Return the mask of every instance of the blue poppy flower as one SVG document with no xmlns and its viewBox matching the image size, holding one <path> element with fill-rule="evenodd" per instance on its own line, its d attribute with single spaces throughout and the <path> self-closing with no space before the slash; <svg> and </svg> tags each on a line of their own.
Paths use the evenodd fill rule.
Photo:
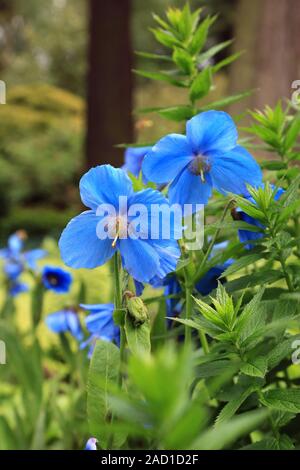
<svg viewBox="0 0 300 470">
<path fill-rule="evenodd" d="M 249 250 L 249 249 L 253 248 L 253 244 L 250 242 L 253 241 L 258 240 L 264 237 L 264 232 L 255 232 L 243 229 L 239 229 L 238 232 L 240 242 L 245 244 L 245 248 Z M 244 212 L 239 208 L 237 208 L 232 211 L 233 218 L 237 219 L 260 228 L 263 229 L 265 228 L 263 224 L 259 221 L 250 216 Z M 274 195 L 274 200 L 277 202 L 285 191 L 279 187 Z M 248 195 L 244 196 L 255 205 L 255 201 L 252 196 Z M 271 185 L 272 190 L 275 191 L 275 186 Z"/>
<path fill-rule="evenodd" d="M 247 194 L 246 184 L 256 187 L 261 184 L 262 178 L 260 167 L 247 150 L 237 144 L 238 133 L 232 118 L 225 112 L 212 110 L 199 114 L 188 121 L 186 128 L 186 135 L 170 134 L 160 140 L 145 157 L 142 167 L 142 171 L 149 180 L 156 183 L 171 182 L 169 190 L 169 198 L 171 203 L 186 204 L 207 204 L 213 188 L 223 194 L 230 192 L 237 194 Z"/>
<path fill-rule="evenodd" d="M 53 291 L 59 294 L 67 293 L 70 289 L 72 282 L 72 277 L 70 273 L 58 267 L 45 266 L 42 273 L 42 281 L 45 288 Z"/>
<path fill-rule="evenodd" d="M 72 219 L 63 232 L 60 239 L 59 244 L 62 258 L 67 265 L 74 268 L 93 268 L 102 265 L 112 257 L 117 250 L 121 252 L 122 263 L 124 267 L 133 278 L 141 282 L 148 282 L 156 275 L 163 277 L 170 272 L 175 270 L 177 262 L 180 256 L 180 252 L 177 240 L 181 235 L 182 228 L 175 226 L 172 220 L 169 239 L 163 239 L 160 217 L 151 217 L 151 209 L 154 205 L 158 207 L 169 207 L 169 203 L 159 191 L 147 189 L 134 193 L 132 183 L 126 173 L 121 169 L 116 169 L 109 165 L 104 165 L 93 168 L 84 175 L 80 182 L 80 188 L 81 198 L 84 204 L 91 209 Z M 146 211 L 147 227 L 140 230 L 132 225 L 135 219 L 130 210 L 138 205 Z M 108 215 L 107 205 L 114 210 L 114 215 Z M 104 232 L 105 237 L 99 236 L 100 229 Z M 121 204 L 125 198 L 126 208 Z"/>
<path fill-rule="evenodd" d="M 51 331 L 55 333 L 65 333 L 69 332 L 79 341 L 83 340 L 83 335 L 80 322 L 79 317 L 74 309 L 70 308 L 66 308 L 62 310 L 48 315 L 45 320 L 46 324 Z"/>
<path fill-rule="evenodd" d="M 91 357 L 95 345 L 96 339 L 101 339 L 107 341 L 114 341 L 119 347 L 120 341 L 120 329 L 114 322 L 113 318 L 114 304 L 99 304 L 93 305 L 81 304 L 80 307 L 85 310 L 89 312 L 89 314 L 85 320 L 87 330 L 91 333 L 91 337 L 80 346 L 84 348 L 90 344 L 89 357 Z"/>
<path fill-rule="evenodd" d="M 84 450 L 97 450 L 97 442 L 98 442 L 96 438 L 90 437 L 92 438 L 89 438 L 87 442 Z"/>
<path fill-rule="evenodd" d="M 135 148 L 127 148 L 125 152 L 125 162 L 123 166 L 123 169 L 128 172 L 132 174 L 136 177 L 138 177 L 142 169 L 142 164 L 145 156 L 151 149 L 151 147 L 137 147 Z M 143 176 L 143 179 L 145 183 L 147 182 L 145 178 Z"/>
</svg>

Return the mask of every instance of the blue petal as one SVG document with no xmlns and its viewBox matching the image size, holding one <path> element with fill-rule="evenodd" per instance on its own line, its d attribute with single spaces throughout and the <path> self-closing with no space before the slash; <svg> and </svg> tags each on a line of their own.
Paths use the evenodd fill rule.
<svg viewBox="0 0 300 470">
<path fill-rule="evenodd" d="M 262 175 L 260 167 L 247 150 L 242 147 L 238 146 L 227 153 L 219 153 L 217 152 L 210 155 L 211 168 L 210 173 L 214 187 L 221 193 L 232 192 L 236 194 L 247 194 L 247 189 L 246 184 L 256 187 L 262 184 Z"/>
<path fill-rule="evenodd" d="M 177 134 L 170 134 L 160 140 L 145 157 L 142 167 L 142 171 L 148 180 L 158 183 L 164 183 L 172 181 L 193 158 L 193 154 L 192 149 L 185 136 Z"/>
<path fill-rule="evenodd" d="M 96 235 L 97 225 L 101 219 L 92 211 L 87 211 L 72 219 L 64 230 L 59 241 L 59 245 L 62 258 L 65 264 L 73 268 L 94 268 L 103 264 L 112 257 L 116 250 L 116 249 L 112 247 L 112 241 L 109 237 L 101 241 Z"/>
<path fill-rule="evenodd" d="M 182 217 L 174 217 L 170 211 L 170 205 L 168 200 L 158 190 L 148 189 L 137 192 L 129 199 L 128 204 L 129 210 L 134 205 L 141 205 L 141 212 L 136 215 L 140 220 L 144 221 L 144 227 L 139 228 L 139 237 L 141 238 L 142 234 L 146 238 L 160 239 L 167 235 L 163 229 L 166 227 L 164 219 L 164 215 L 170 218 L 168 226 L 170 229 L 169 238 L 178 240 L 178 239 L 182 238 Z M 135 216 L 131 219 L 134 220 Z"/>
<path fill-rule="evenodd" d="M 68 331 L 67 314 L 70 312 L 67 310 L 62 310 L 48 315 L 45 320 L 46 324 L 50 330 L 54 332 L 55 333 L 63 333 Z"/>
<path fill-rule="evenodd" d="M 209 175 L 206 176 L 207 181 L 203 183 L 200 177 L 191 173 L 189 169 L 185 168 L 182 172 L 174 181 L 171 185 L 169 189 L 169 198 L 171 204 L 179 204 L 182 206 L 185 204 L 207 204 L 208 200 L 211 195 L 212 189 L 210 182 Z M 195 211 L 195 208 L 192 210 Z"/>
<path fill-rule="evenodd" d="M 69 312 L 67 316 L 67 319 L 68 329 L 73 336 L 79 341 L 81 341 L 83 338 L 83 334 L 82 332 L 80 323 L 79 318 L 77 314 L 73 312 Z"/>
<path fill-rule="evenodd" d="M 145 240 L 135 239 L 137 240 L 129 239 L 120 239 L 120 250 L 124 267 L 134 279 L 140 282 L 149 282 L 156 274 L 159 268 L 159 256 L 155 249 Z"/>
<path fill-rule="evenodd" d="M 26 263 L 30 269 L 35 270 L 36 268 L 36 262 L 41 259 L 45 257 L 47 255 L 47 251 L 46 251 L 42 249 L 35 249 L 24 253 L 23 255 Z"/>
<path fill-rule="evenodd" d="M 97 450 L 97 442 L 98 442 L 96 438 L 89 438 L 87 442 L 84 450 L 89 450 L 89 451 L 93 450 Z"/>
<path fill-rule="evenodd" d="M 231 117 L 226 113 L 222 111 L 215 111 L 211 110 L 197 115 L 188 121 L 186 130 L 187 138 L 195 153 L 203 154 L 207 152 L 217 150 L 225 152 L 236 146 L 238 135 L 235 124 Z"/>
<path fill-rule="evenodd" d="M 8 247 L 12 255 L 17 256 L 21 251 L 23 247 L 24 243 L 23 239 L 17 234 L 19 233 L 15 233 L 8 238 Z"/>
<path fill-rule="evenodd" d="M 125 154 L 125 162 L 123 166 L 124 170 L 129 172 L 135 176 L 138 177 L 140 172 L 142 168 L 142 164 L 145 156 L 151 149 L 151 147 L 137 147 L 135 148 L 127 148 Z"/>
<path fill-rule="evenodd" d="M 102 165 L 91 169 L 80 179 L 80 191 L 82 202 L 89 208 L 96 210 L 100 204 L 111 204 L 117 209 L 119 205 L 119 196 L 130 196 L 133 191 L 131 181 L 125 172 L 121 169 L 117 169 L 109 165 Z"/>
<path fill-rule="evenodd" d="M 181 252 L 177 241 L 168 241 L 164 243 L 161 242 L 156 244 L 154 242 L 154 246 L 159 256 L 159 269 L 155 275 L 162 279 L 170 273 L 175 272 L 177 264 L 181 254 Z"/>
</svg>

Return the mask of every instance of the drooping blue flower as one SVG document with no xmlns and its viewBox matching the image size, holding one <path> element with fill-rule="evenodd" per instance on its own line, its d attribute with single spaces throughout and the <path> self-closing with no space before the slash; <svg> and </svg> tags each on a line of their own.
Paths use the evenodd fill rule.
<svg viewBox="0 0 300 470">
<path fill-rule="evenodd" d="M 46 324 L 51 331 L 58 334 L 61 333 L 65 333 L 69 332 L 79 341 L 83 340 L 83 335 L 80 322 L 79 317 L 75 310 L 71 308 L 67 308 L 48 315 L 45 320 Z"/>
<path fill-rule="evenodd" d="M 96 438 L 92 437 L 90 438 L 89 438 L 87 442 L 84 450 L 88 450 L 92 451 L 93 450 L 97 450 L 97 442 L 98 442 Z"/>
<path fill-rule="evenodd" d="M 256 187 L 262 183 L 262 174 L 259 166 L 247 150 L 237 144 L 238 133 L 232 118 L 225 112 L 212 110 L 199 114 L 188 121 L 186 128 L 186 135 L 170 134 L 160 140 L 145 157 L 142 167 L 142 171 L 149 180 L 156 183 L 171 182 L 169 190 L 169 198 L 171 203 L 186 204 L 207 204 L 213 188 L 223 194 L 230 192 L 237 194 L 247 194 L 246 184 Z"/>
<path fill-rule="evenodd" d="M 59 267 L 45 266 L 42 273 L 42 281 L 45 288 L 53 291 L 59 294 L 67 293 L 70 289 L 72 282 L 72 275 L 68 272 Z"/>
<path fill-rule="evenodd" d="M 36 265 L 37 261 L 46 256 L 46 251 L 41 249 L 35 249 L 28 251 L 23 251 L 24 246 L 24 242 L 26 235 L 24 231 L 20 230 L 13 234 L 8 238 L 7 247 L 1 250 L 0 251 L 0 258 L 4 259 L 4 270 L 7 274 L 19 272 L 19 275 L 25 269 L 36 270 L 37 266 Z"/>
<path fill-rule="evenodd" d="M 127 148 L 125 152 L 125 162 L 123 166 L 123 169 L 128 172 L 132 174 L 137 178 L 142 170 L 142 164 L 145 156 L 151 149 L 151 147 L 137 147 L 135 148 Z M 146 183 L 146 179 L 143 177 L 144 182 Z"/>
<path fill-rule="evenodd" d="M 102 265 L 112 257 L 117 250 L 121 252 L 122 263 L 124 267 L 135 280 L 142 282 L 148 282 L 155 276 L 163 277 L 175 269 L 180 253 L 177 240 L 181 235 L 181 227 L 170 224 L 171 229 L 169 238 L 164 239 L 161 232 L 162 228 L 160 217 L 151 217 L 151 208 L 165 206 L 169 207 L 169 203 L 159 191 L 148 189 L 134 193 L 131 180 L 122 169 L 116 169 L 109 165 L 104 165 L 93 168 L 84 175 L 80 182 L 80 188 L 81 198 L 84 204 L 91 209 L 72 219 L 63 232 L 60 239 L 59 244 L 62 258 L 67 265 L 74 268 L 94 268 Z M 133 227 L 133 223 L 136 219 L 131 210 L 138 205 L 146 212 L 147 228 Z M 104 209 L 108 206 L 114 210 L 114 215 L 109 215 L 109 211 Z M 105 233 L 105 237 L 99 235 L 99 230 Z M 123 199 L 127 199 L 124 207 Z"/>
<path fill-rule="evenodd" d="M 84 310 L 89 312 L 89 314 L 85 320 L 87 330 L 91 333 L 90 338 L 86 341 L 82 343 L 81 347 L 84 348 L 89 345 L 90 347 L 89 353 L 89 357 L 91 357 L 97 339 L 101 339 L 107 341 L 112 341 L 119 346 L 120 342 L 120 330 L 118 326 L 114 323 L 113 317 L 114 305 L 109 303 L 110 304 L 97 304 L 93 305 L 81 304 L 80 307 Z"/>
<path fill-rule="evenodd" d="M 263 231 L 256 232 L 248 230 L 240 229 L 238 231 L 240 242 L 245 244 L 245 248 L 249 250 L 255 246 L 250 242 L 253 241 L 258 240 L 264 237 Z M 259 221 L 250 216 L 243 211 L 239 208 L 236 208 L 232 213 L 234 218 L 255 226 L 259 228 L 264 229 L 264 225 Z M 277 202 L 285 191 L 279 187 L 274 194 L 274 200 Z M 246 195 L 245 197 L 255 205 L 255 201 L 252 196 Z M 272 190 L 275 191 L 275 186 L 271 185 Z"/>
<path fill-rule="evenodd" d="M 29 291 L 27 290 L 29 289 L 27 284 L 22 282 L 18 281 L 18 279 L 14 279 L 16 280 L 11 280 L 11 282 L 9 284 L 9 288 L 8 290 L 11 297 L 15 297 L 22 293 Z"/>
</svg>

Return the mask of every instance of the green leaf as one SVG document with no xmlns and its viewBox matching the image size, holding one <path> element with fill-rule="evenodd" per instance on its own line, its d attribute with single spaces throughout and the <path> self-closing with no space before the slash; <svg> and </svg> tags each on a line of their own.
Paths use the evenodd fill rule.
<svg viewBox="0 0 300 470">
<path fill-rule="evenodd" d="M 125 319 L 125 331 L 128 344 L 129 348 L 134 355 L 138 355 L 142 352 L 146 352 L 150 353 L 151 348 L 150 333 L 150 323 L 151 322 L 147 321 L 142 324 L 136 327 L 131 317 L 128 313 Z"/>
<path fill-rule="evenodd" d="M 208 94 L 209 91 L 211 86 L 211 71 L 210 67 L 208 67 L 205 69 L 199 74 L 197 76 L 194 80 L 191 86 L 190 91 L 190 98 L 192 102 L 193 102 L 203 97 Z"/>
<path fill-rule="evenodd" d="M 212 47 L 203 53 L 199 55 L 198 60 L 199 65 L 200 65 L 205 62 L 212 57 L 218 53 L 222 50 L 232 44 L 232 40 L 228 40 L 228 41 L 223 42 Z"/>
<path fill-rule="evenodd" d="M 216 420 L 215 425 L 219 425 L 222 423 L 227 421 L 233 417 L 237 411 L 248 397 L 258 388 L 258 384 L 254 384 L 247 388 L 243 391 L 232 398 L 224 407 L 221 411 Z"/>
<path fill-rule="evenodd" d="M 234 54 L 232 54 L 230 55 L 213 66 L 213 73 L 215 73 L 219 71 L 221 69 L 229 65 L 236 60 L 241 56 L 243 52 L 238 52 Z"/>
<path fill-rule="evenodd" d="M 178 87 L 187 87 L 186 83 L 182 81 L 176 79 L 169 74 L 161 72 L 154 72 L 138 70 L 133 70 L 133 72 L 140 76 L 153 80 L 165 82 Z"/>
<path fill-rule="evenodd" d="M 262 259 L 262 254 L 258 253 L 259 254 L 252 254 L 243 256 L 239 259 L 237 260 L 224 271 L 220 277 L 223 278 L 233 274 L 241 270 Z"/>
<path fill-rule="evenodd" d="M 180 48 L 175 48 L 173 55 L 173 60 L 180 70 L 182 70 L 185 74 L 190 75 L 192 72 L 194 68 L 194 63 L 192 57 L 184 50 Z"/>
<path fill-rule="evenodd" d="M 106 449 L 109 444 L 110 436 L 109 424 L 112 418 L 111 411 L 109 405 L 109 382 L 117 383 L 118 379 L 120 364 L 120 353 L 118 347 L 111 342 L 97 340 L 91 361 L 89 370 L 87 390 L 87 411 L 89 423 L 90 434 L 98 439 L 101 443 L 101 447 Z M 114 435 L 114 445 L 117 446 L 119 439 Z"/>
<path fill-rule="evenodd" d="M 298 117 L 295 117 L 290 126 L 285 137 L 284 142 L 284 146 L 285 152 L 289 150 L 293 147 L 296 142 L 300 132 L 300 116 L 296 116 Z"/>
<path fill-rule="evenodd" d="M 140 57 L 147 59 L 162 61 L 167 62 L 172 62 L 172 58 L 170 56 L 159 54 L 150 53 L 141 51 L 135 51 L 135 54 Z"/>
<path fill-rule="evenodd" d="M 158 114 L 164 118 L 172 121 L 179 122 L 185 121 L 193 117 L 194 113 L 192 107 L 188 106 L 177 106 L 175 107 L 161 108 L 157 110 Z"/>
<path fill-rule="evenodd" d="M 275 171 L 288 168 L 286 163 L 279 160 L 268 160 L 261 163 L 261 167 L 264 169 L 269 169 L 267 170 Z"/>
<path fill-rule="evenodd" d="M 210 27 L 215 21 L 217 17 L 218 16 L 209 17 L 209 16 L 205 18 L 205 19 L 199 26 L 196 31 L 189 47 L 189 50 L 192 55 L 196 55 L 197 54 L 201 51 L 205 44 L 207 39 L 208 32 Z"/>
<path fill-rule="evenodd" d="M 247 362 L 242 363 L 240 368 L 241 372 L 248 376 L 264 378 L 266 374 L 267 370 L 268 363 L 266 358 L 261 356 L 262 357 L 256 357 L 252 359 L 248 359 Z"/>
<path fill-rule="evenodd" d="M 218 360 L 208 361 L 204 363 L 197 366 L 195 373 L 196 377 L 201 378 L 215 377 L 219 376 L 226 371 L 232 370 L 235 371 L 237 366 L 236 365 L 236 364 L 229 360 L 223 359 L 225 360 Z"/>
<path fill-rule="evenodd" d="M 158 42 L 169 48 L 173 48 L 175 46 L 180 46 L 181 44 L 179 40 L 175 38 L 173 34 L 171 32 L 162 30 L 163 29 L 158 29 L 150 28 L 150 30 L 153 34 Z"/>
<path fill-rule="evenodd" d="M 291 357 L 293 350 L 292 345 L 295 340 L 299 340 L 300 339 L 300 335 L 295 335 L 281 342 L 270 351 L 267 356 L 268 367 L 271 369 L 277 366 L 282 360 L 288 356 Z"/>
<path fill-rule="evenodd" d="M 213 102 L 200 108 L 199 107 L 199 112 L 227 107 L 228 106 L 239 101 L 252 94 L 252 91 L 247 91 L 245 92 L 229 96 Z"/>
<path fill-rule="evenodd" d="M 296 389 L 276 389 L 267 391 L 260 396 L 260 400 L 262 404 L 270 408 L 273 408 L 278 410 L 285 411 L 293 413 L 300 413 L 300 390 Z"/>
<path fill-rule="evenodd" d="M 214 428 L 207 431 L 201 435 L 198 439 L 194 441 L 190 447 L 190 449 L 197 450 L 220 450 L 233 443 L 242 436 L 246 435 L 256 429 L 262 424 L 264 423 L 268 415 L 267 410 L 261 410 L 257 411 L 249 412 L 240 415 L 227 422 L 225 422 Z"/>
</svg>

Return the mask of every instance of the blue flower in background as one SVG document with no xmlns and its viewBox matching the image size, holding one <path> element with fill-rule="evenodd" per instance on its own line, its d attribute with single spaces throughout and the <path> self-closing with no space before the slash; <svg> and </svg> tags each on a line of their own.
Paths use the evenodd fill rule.
<svg viewBox="0 0 300 470">
<path fill-rule="evenodd" d="M 20 230 L 8 238 L 7 248 L 0 250 L 0 256 L 5 262 L 5 269 L 8 273 L 12 269 L 13 270 L 18 268 L 20 272 L 27 268 L 33 270 L 35 270 L 37 266 L 36 264 L 38 260 L 39 260 L 46 256 L 46 251 L 41 249 L 36 249 L 28 251 L 23 251 L 24 243 L 26 236 L 24 231 Z M 10 265 L 13 267 L 11 269 Z"/>
<path fill-rule="evenodd" d="M 46 324 L 51 331 L 55 333 L 65 333 L 69 332 L 79 341 L 83 340 L 83 335 L 79 318 L 75 310 L 71 308 L 66 308 L 62 310 L 48 315 L 45 320 Z"/>
<path fill-rule="evenodd" d="M 82 348 L 84 348 L 90 344 L 89 357 L 91 357 L 95 344 L 96 340 L 100 339 L 108 341 L 114 341 L 119 347 L 120 341 L 120 330 L 118 326 L 114 324 L 113 318 L 114 304 L 101 304 L 91 305 L 81 304 L 80 307 L 89 313 L 85 320 L 87 329 L 91 334 L 90 338 L 81 345 Z"/>
<path fill-rule="evenodd" d="M 213 188 L 223 194 L 230 192 L 237 194 L 247 194 L 246 184 L 256 187 L 262 183 L 262 174 L 259 166 L 247 150 L 237 144 L 238 134 L 233 120 L 227 113 L 220 111 L 208 111 L 197 115 L 187 122 L 186 135 L 170 134 L 160 140 L 145 157 L 142 167 L 142 171 L 149 180 L 156 183 L 164 183 L 167 179 L 171 184 L 169 190 L 169 197 L 171 204 L 176 203 L 181 205 L 188 204 L 207 204 Z"/>
<path fill-rule="evenodd" d="M 228 267 L 232 264 L 232 260 L 228 260 L 223 264 L 217 265 L 210 269 L 198 282 L 195 287 L 195 290 L 202 295 L 205 296 L 209 295 L 213 290 L 217 288 L 219 278 Z M 164 293 L 165 296 L 178 295 L 182 293 L 182 289 L 178 280 L 175 275 L 172 275 L 167 277 L 164 281 L 165 288 Z M 168 317 L 178 316 L 181 312 L 182 306 L 181 299 L 175 298 L 166 298 L 167 312 Z"/>
<path fill-rule="evenodd" d="M 59 294 L 67 293 L 70 289 L 72 282 L 72 277 L 70 273 L 58 267 L 45 266 L 42 273 L 42 281 L 45 288 L 53 291 Z"/>
<path fill-rule="evenodd" d="M 25 252 L 23 251 L 24 245 L 24 241 L 26 238 L 26 232 L 19 230 L 8 238 L 7 247 L 1 250 L 0 251 L 0 256 L 4 261 L 4 268 L 3 266 L 4 273 L 8 281 L 8 288 L 10 295 L 15 296 L 28 290 L 28 286 L 18 280 L 19 277 L 26 268 L 33 271 L 37 270 L 37 261 L 45 256 L 46 252 L 41 249 L 36 249 Z"/>
<path fill-rule="evenodd" d="M 245 244 L 245 249 L 249 249 L 253 248 L 253 244 L 250 242 L 253 241 L 258 240 L 264 237 L 264 233 L 260 231 L 261 232 L 254 232 L 249 230 L 239 229 L 238 231 L 240 242 Z M 263 224 L 259 221 L 250 216 L 244 212 L 240 208 L 236 208 L 232 213 L 234 218 L 263 229 L 265 228 Z M 274 200 L 277 202 L 285 191 L 279 187 L 274 194 Z M 252 196 L 245 196 L 248 200 L 255 204 L 255 201 Z M 275 186 L 271 185 L 272 190 L 275 191 Z"/>
<path fill-rule="evenodd" d="M 27 292 L 29 289 L 27 284 L 19 281 L 17 280 L 12 280 L 9 284 L 9 294 L 13 297 L 15 297 L 22 293 Z"/>
<path fill-rule="evenodd" d="M 123 169 L 128 172 L 132 174 L 137 178 L 142 170 L 142 164 L 145 156 L 151 149 L 151 147 L 137 147 L 135 148 L 127 148 L 125 152 L 125 162 L 123 166 Z M 143 177 L 144 182 L 146 183 L 146 179 Z"/>
<path fill-rule="evenodd" d="M 98 442 L 96 438 L 90 437 L 92 438 L 89 438 L 87 442 L 84 450 L 97 450 L 97 442 Z"/>
<path fill-rule="evenodd" d="M 80 182 L 80 188 L 81 198 L 84 204 L 91 209 L 72 219 L 63 232 L 60 239 L 59 244 L 62 258 L 67 265 L 73 268 L 93 268 L 102 265 L 110 259 L 118 249 L 121 253 L 122 263 L 124 267 L 135 280 L 142 282 L 148 282 L 156 275 L 163 278 L 170 272 L 175 270 L 180 255 L 180 251 L 177 240 L 181 235 L 182 228 L 171 224 L 170 239 L 163 239 L 161 231 L 162 229 L 159 217 L 150 217 L 152 205 L 168 205 L 168 200 L 158 191 L 147 188 L 134 194 L 131 180 L 122 169 L 116 169 L 109 165 L 103 165 L 92 169 L 83 176 Z M 130 216 L 130 208 L 135 205 L 141 205 L 147 213 L 147 232 L 134 231 L 129 233 L 129 222 L 134 222 L 134 217 Z M 106 207 L 108 204 L 115 209 L 115 216 L 111 217 L 109 227 L 107 220 L 107 212 L 99 215 L 99 207 Z M 109 236 L 102 238 L 98 236 L 98 230 L 101 223 Z M 120 197 L 125 197 L 127 204 L 126 208 L 120 205 Z M 111 232 L 115 238 L 111 237 Z M 155 237 L 150 235 L 155 233 Z"/>
</svg>

